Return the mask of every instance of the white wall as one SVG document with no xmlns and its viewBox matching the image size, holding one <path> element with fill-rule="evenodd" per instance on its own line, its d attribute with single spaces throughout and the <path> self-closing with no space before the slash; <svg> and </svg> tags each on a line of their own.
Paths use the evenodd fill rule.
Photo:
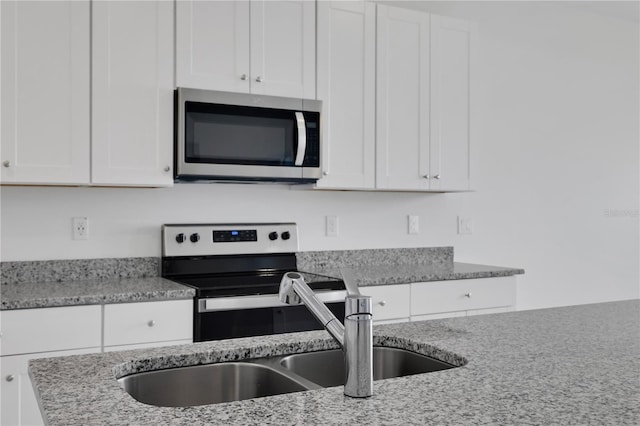
<svg viewBox="0 0 640 426">
<path fill-rule="evenodd" d="M 455 194 L 381 193 L 289 190 L 276 185 L 177 185 L 173 188 L 155 189 L 1 187 L 1 256 L 3 261 L 160 255 L 160 224 L 173 222 L 294 221 L 299 224 L 301 250 L 404 247 L 454 245 L 456 260 L 526 268 L 526 275 L 518 277 L 518 308 L 523 309 L 625 299 L 640 297 L 639 254 L 639 146 L 638 23 L 603 17 L 553 3 L 406 2 L 406 6 L 477 21 L 480 27 L 479 102 L 477 114 L 478 136 L 473 146 L 473 180 L 476 193 Z M 72 216 L 89 216 L 90 241 L 71 241 Z M 324 215 L 338 214 L 341 234 L 335 238 L 324 237 Z M 456 215 L 473 216 L 474 235 L 456 235 Z M 407 235 L 406 218 L 408 214 L 420 214 L 421 234 Z"/>
</svg>

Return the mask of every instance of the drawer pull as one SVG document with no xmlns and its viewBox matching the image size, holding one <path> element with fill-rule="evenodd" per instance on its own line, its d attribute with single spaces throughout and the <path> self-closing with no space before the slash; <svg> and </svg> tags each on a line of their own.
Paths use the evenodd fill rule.
<svg viewBox="0 0 640 426">
<path fill-rule="evenodd" d="M 471 298 L 472 294 L 473 293 L 469 292 L 467 294 L 466 292 L 464 296 L 468 298 Z"/>
<path fill-rule="evenodd" d="M 7 382 L 12 382 L 14 379 L 14 375 L 7 375 L 6 378 L 5 378 Z"/>
<path fill-rule="evenodd" d="M 154 320 L 151 320 L 147 322 L 148 327 L 154 327 L 156 323 L 155 322 Z"/>
<path fill-rule="evenodd" d="M 384 306 L 388 303 L 384 300 L 381 300 L 378 304 L 383 307 Z"/>
</svg>

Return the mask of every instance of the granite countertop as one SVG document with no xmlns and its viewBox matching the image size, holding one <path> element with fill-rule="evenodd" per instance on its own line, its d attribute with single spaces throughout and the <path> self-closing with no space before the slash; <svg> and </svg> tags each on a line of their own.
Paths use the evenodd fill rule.
<svg viewBox="0 0 640 426">
<path fill-rule="evenodd" d="M 50 425 L 89 424 L 242 424 L 436 424 L 440 425 L 483 424 L 599 424 L 638 425 L 640 419 L 640 300 L 377 326 L 373 327 L 376 344 L 409 348 L 462 366 L 447 370 L 374 382 L 374 397 L 354 400 L 344 396 L 342 386 L 223 404 L 183 408 L 160 408 L 139 403 L 120 388 L 115 376 L 137 371 L 322 349 L 336 346 L 325 331 L 298 333 L 121 352 L 32 360 L 29 372 Z"/>
<path fill-rule="evenodd" d="M 52 282 L 39 282 L 2 284 L 0 288 L 1 296 L 0 310 L 8 310 L 78 305 L 152 301 L 160 300 L 193 298 L 196 290 L 160 277 L 142 278 L 101 279 Z"/>
<path fill-rule="evenodd" d="M 454 280 L 510 276 L 524 273 L 523 269 L 476 264 L 453 262 L 452 264 L 438 265 L 416 263 L 373 265 L 359 266 L 347 266 L 342 268 L 349 274 L 350 281 L 359 287 L 434 281 Z M 308 268 L 305 272 L 335 277 L 342 277 L 341 269 L 330 267 L 323 268 Z"/>
</svg>

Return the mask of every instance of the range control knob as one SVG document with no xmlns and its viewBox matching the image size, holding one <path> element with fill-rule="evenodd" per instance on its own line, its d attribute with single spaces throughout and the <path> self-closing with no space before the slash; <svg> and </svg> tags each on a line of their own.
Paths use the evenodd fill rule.
<svg viewBox="0 0 640 426">
<path fill-rule="evenodd" d="M 269 239 L 272 240 L 272 241 L 277 239 L 278 237 L 278 233 L 276 232 L 270 232 L 268 236 Z"/>
<path fill-rule="evenodd" d="M 288 231 L 286 231 L 281 234 L 281 238 L 284 240 L 289 240 L 290 238 L 290 232 Z"/>
<path fill-rule="evenodd" d="M 194 233 L 190 235 L 190 241 L 193 243 L 195 243 L 199 241 L 200 239 L 200 237 L 198 233 Z"/>
<path fill-rule="evenodd" d="M 186 240 L 185 234 L 183 233 L 178 233 L 175 238 L 177 243 L 181 244 L 182 243 Z"/>
</svg>

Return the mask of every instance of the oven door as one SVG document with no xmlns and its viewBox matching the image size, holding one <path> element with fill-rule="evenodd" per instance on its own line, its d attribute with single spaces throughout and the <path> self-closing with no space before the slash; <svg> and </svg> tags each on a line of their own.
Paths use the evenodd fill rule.
<svg viewBox="0 0 640 426">
<path fill-rule="evenodd" d="M 242 297 L 231 297 L 197 300 L 194 312 L 194 342 L 285 333 L 314 330 L 319 330 L 324 328 L 304 305 L 286 305 L 279 302 L 276 296 L 244 296 Z M 327 292 L 320 297 L 339 320 L 344 322 L 345 307 L 344 300 L 346 292 L 342 291 Z"/>
</svg>

